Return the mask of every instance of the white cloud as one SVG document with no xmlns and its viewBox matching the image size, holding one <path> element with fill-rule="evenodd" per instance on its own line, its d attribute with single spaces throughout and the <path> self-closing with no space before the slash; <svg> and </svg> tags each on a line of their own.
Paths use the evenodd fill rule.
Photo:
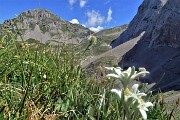
<svg viewBox="0 0 180 120">
<path fill-rule="evenodd" d="M 104 29 L 102 28 L 104 27 L 99 26 L 97 27 L 91 27 L 89 28 L 91 31 L 98 32 Z"/>
<path fill-rule="evenodd" d="M 78 0 L 79 2 L 79 4 L 81 8 L 85 6 L 87 2 L 87 0 Z M 72 6 L 77 3 L 77 0 L 68 0 L 70 5 Z"/>
<path fill-rule="evenodd" d="M 70 22 L 73 24 L 79 24 L 79 21 L 76 19 L 71 19 L 73 20 L 69 21 Z"/>
<path fill-rule="evenodd" d="M 84 27 L 86 27 L 86 25 L 84 24 L 81 25 Z"/>
<path fill-rule="evenodd" d="M 86 0 L 80 0 L 80 6 L 81 8 L 84 7 L 87 2 Z"/>
<path fill-rule="evenodd" d="M 111 8 L 109 8 L 108 13 L 106 14 L 108 14 L 107 18 L 107 22 L 110 22 L 112 19 L 112 12 Z"/>
<path fill-rule="evenodd" d="M 103 16 L 98 12 L 94 10 L 91 11 L 86 13 L 86 14 L 88 18 L 88 20 L 86 24 L 89 26 L 93 26 L 100 25 L 104 22 L 104 16 Z"/>
<path fill-rule="evenodd" d="M 72 5 L 74 5 L 76 2 L 76 0 L 69 0 L 69 4 Z"/>
</svg>

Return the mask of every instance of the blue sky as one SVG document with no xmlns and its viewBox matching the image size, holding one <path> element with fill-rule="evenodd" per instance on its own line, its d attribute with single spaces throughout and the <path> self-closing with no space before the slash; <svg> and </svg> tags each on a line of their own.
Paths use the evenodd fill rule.
<svg viewBox="0 0 180 120">
<path fill-rule="evenodd" d="M 43 9 L 47 9 L 59 16 L 63 19 L 67 21 L 70 21 L 75 24 L 80 24 L 92 29 L 92 30 L 97 31 L 99 30 L 113 27 L 118 26 L 129 23 L 137 12 L 138 7 L 142 2 L 144 0 L 0 0 L 0 23 L 3 23 L 4 20 L 16 17 L 16 15 L 20 14 L 22 12 L 32 9 L 40 8 Z"/>
</svg>

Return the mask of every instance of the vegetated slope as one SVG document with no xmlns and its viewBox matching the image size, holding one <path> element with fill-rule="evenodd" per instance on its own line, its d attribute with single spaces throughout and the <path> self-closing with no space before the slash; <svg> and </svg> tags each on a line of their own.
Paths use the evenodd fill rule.
<svg viewBox="0 0 180 120">
<path fill-rule="evenodd" d="M 9 27 L 17 33 L 17 27 L 22 35 L 22 38 L 25 40 L 32 39 L 42 41 L 40 42 L 45 43 L 49 41 L 58 42 L 62 42 L 69 43 L 78 44 L 88 37 L 87 36 L 91 35 L 89 34 L 93 34 L 93 32 L 86 28 L 82 26 L 77 24 L 73 24 L 69 22 L 65 21 L 56 15 L 45 9 L 36 9 L 32 10 L 29 10 L 20 14 L 15 18 L 14 19 L 6 20 L 0 27 L 1 33 L 2 35 L 2 31 L 6 29 L 6 27 Z M 17 39 L 20 40 L 20 38 Z M 16 27 L 15 25 L 16 23 Z"/>
<path fill-rule="evenodd" d="M 151 83 L 155 82 L 154 90 L 159 90 L 159 87 L 162 91 L 175 90 L 179 90 L 180 88 L 180 32 L 180 0 L 144 0 L 140 6 L 136 15 L 129 25 L 128 29 L 121 34 L 120 37 L 115 40 L 110 44 L 115 47 L 139 35 L 142 31 L 146 32 L 136 46 L 128 52 L 124 57 L 124 62 L 121 61 L 119 64 L 122 65 L 122 62 L 125 67 L 136 65 L 134 66 L 139 67 L 145 67 L 151 73 L 145 81 Z"/>
<path fill-rule="evenodd" d="M 108 29 L 106 29 L 94 34 L 97 38 L 97 42 L 96 44 L 93 48 L 94 52 L 93 50 L 94 55 L 100 55 L 102 53 L 107 51 L 111 49 L 110 43 L 119 36 L 122 32 L 126 30 L 128 26 L 127 24 L 124 25 Z"/>
<path fill-rule="evenodd" d="M 128 25 L 124 25 L 120 26 L 108 29 L 103 30 L 92 35 L 96 36 L 97 40 L 95 45 L 91 46 L 93 47 L 91 48 L 85 52 L 84 58 L 85 57 L 93 57 L 91 56 L 95 57 L 101 55 L 101 54 L 106 52 L 112 49 L 110 45 L 110 43 L 120 35 L 123 31 L 127 29 Z M 89 40 L 85 41 L 83 41 L 81 45 L 79 47 L 80 50 L 85 50 L 87 47 L 89 43 Z"/>
<path fill-rule="evenodd" d="M 116 59 L 117 61 L 122 59 L 122 56 L 131 49 L 135 46 L 142 36 L 143 35 L 141 35 L 137 37 L 122 44 L 117 47 L 110 50 L 97 56 L 95 56 L 92 58 L 88 60 L 83 62 L 82 65 L 84 67 L 88 66 L 91 62 L 91 66 L 92 65 L 94 61 L 94 63 L 98 62 L 99 59 L 101 59 L 101 63 L 104 64 L 102 59 L 101 58 L 105 59 L 104 60 L 108 58 L 111 58 L 110 61 L 113 61 L 113 59 Z"/>
</svg>

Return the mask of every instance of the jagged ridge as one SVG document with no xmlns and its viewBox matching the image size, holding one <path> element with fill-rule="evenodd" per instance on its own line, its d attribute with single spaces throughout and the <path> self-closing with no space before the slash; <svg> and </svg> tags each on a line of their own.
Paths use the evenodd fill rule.
<svg viewBox="0 0 180 120">
<path fill-rule="evenodd" d="M 71 24 L 70 22 L 65 21 L 56 15 L 45 9 L 36 9 L 32 10 L 29 10 L 20 14 L 16 18 L 8 20 L 5 21 L 4 24 L 12 27 L 10 28 L 15 30 L 14 23 L 16 23 L 17 27 L 20 31 L 25 41 L 26 40 L 30 39 L 30 38 L 39 40 L 43 42 L 44 43 L 48 41 L 48 40 L 60 42 L 64 42 L 69 43 L 78 44 L 88 36 L 93 33 L 93 32 L 86 28 L 80 25 L 75 24 Z"/>
</svg>

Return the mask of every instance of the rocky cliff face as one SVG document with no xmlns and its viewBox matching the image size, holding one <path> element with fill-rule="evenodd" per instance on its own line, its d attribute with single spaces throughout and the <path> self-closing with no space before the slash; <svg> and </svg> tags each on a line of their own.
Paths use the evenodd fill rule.
<svg viewBox="0 0 180 120">
<path fill-rule="evenodd" d="M 134 18 L 129 25 L 128 29 L 123 33 L 115 40 L 110 44 L 115 47 L 131 39 L 136 37 L 144 31 L 146 32 L 136 46 L 124 55 L 124 59 L 118 64 L 125 66 L 125 67 L 134 65 L 138 67 L 142 67 L 143 66 L 147 68 L 151 73 L 145 82 L 153 83 L 154 81 L 156 84 L 153 89 L 157 90 L 160 88 L 165 91 L 174 89 L 175 90 L 180 89 L 180 33 L 180 0 L 144 0 L 140 6 L 137 14 Z"/>
<path fill-rule="evenodd" d="M 83 26 L 75 24 L 72 24 L 68 22 L 63 20 L 59 17 L 47 10 L 43 9 L 36 9 L 32 10 L 29 10 L 25 12 L 22 13 L 15 18 L 10 20 L 6 20 L 2 26 L 1 27 L 1 28 L 5 28 L 6 25 L 10 26 L 10 28 L 16 31 L 18 31 L 16 29 L 18 28 L 20 33 L 21 33 L 24 40 L 33 39 L 41 41 L 44 43 L 48 41 L 52 41 L 70 43 L 77 44 L 79 43 L 88 36 L 93 33 L 93 32 L 88 29 L 83 27 Z M 14 22 L 16 24 L 17 28 L 14 26 Z"/>
<path fill-rule="evenodd" d="M 153 46 L 157 47 L 158 46 L 163 46 L 167 45 L 173 47 L 177 47 L 180 45 L 180 41 L 178 39 L 180 36 L 179 32 L 180 32 L 179 28 L 180 26 L 179 21 L 180 23 L 180 5 L 179 0 L 144 0 L 144 1 L 139 8 L 137 14 L 134 18 L 129 25 L 129 28 L 116 40 L 112 42 L 112 46 L 115 47 L 120 44 L 126 41 L 139 35 L 141 32 L 146 31 L 145 35 L 144 35 L 143 39 L 147 41 L 150 41 L 150 47 Z"/>
</svg>

